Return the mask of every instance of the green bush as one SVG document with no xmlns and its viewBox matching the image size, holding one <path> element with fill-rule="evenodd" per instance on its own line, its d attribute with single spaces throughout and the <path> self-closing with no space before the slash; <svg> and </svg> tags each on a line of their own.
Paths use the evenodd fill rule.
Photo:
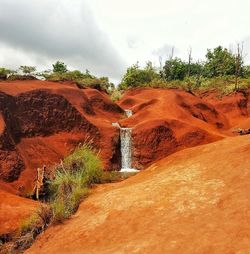
<svg viewBox="0 0 250 254">
<path fill-rule="evenodd" d="M 206 60 L 204 68 L 204 75 L 209 78 L 218 77 L 228 75 L 234 75 L 235 73 L 236 65 L 235 61 L 235 57 L 232 52 L 226 48 L 221 47 L 223 46 L 218 46 L 212 50 L 208 49 L 207 52 L 206 56 Z M 243 62 L 241 62 L 240 69 L 240 73 L 242 73 L 242 68 Z"/>
<path fill-rule="evenodd" d="M 22 71 L 23 74 L 25 75 L 29 75 L 35 72 L 36 71 L 36 67 L 34 66 L 20 66 L 19 70 Z"/>
<path fill-rule="evenodd" d="M 160 79 L 160 76 L 156 69 L 153 66 L 151 62 L 147 62 L 146 67 L 144 68 L 140 68 L 138 63 L 135 64 L 128 68 L 125 74 L 122 79 L 121 83 L 119 85 L 119 89 L 122 90 L 128 89 L 130 88 L 141 87 L 145 86 L 151 82 L 156 79 Z"/>
<path fill-rule="evenodd" d="M 33 228 L 35 228 L 39 223 L 39 217 L 37 213 L 36 213 L 34 214 L 33 214 L 29 217 L 25 219 L 20 222 L 20 233 L 23 234 L 28 232 L 29 231 L 33 230 Z"/>
<path fill-rule="evenodd" d="M 110 99 L 114 102 L 118 101 L 122 98 L 122 94 L 121 91 L 120 91 L 117 89 L 113 89 L 111 93 L 110 94 Z"/>
<path fill-rule="evenodd" d="M 50 189 L 52 197 L 51 200 L 51 205 L 53 212 L 54 221 L 60 222 L 67 218 L 76 211 L 81 201 L 88 193 L 88 188 L 94 184 L 101 183 L 103 174 L 102 165 L 98 155 L 94 152 L 90 146 L 86 144 L 82 146 L 77 148 L 72 154 L 65 158 L 63 162 L 57 167 L 54 179 L 50 183 Z"/>
<path fill-rule="evenodd" d="M 38 210 L 34 212 L 31 216 L 25 219 L 20 222 L 19 231 L 20 235 L 23 235 L 30 232 L 34 233 L 35 234 L 40 232 L 38 231 L 42 231 L 46 228 L 47 228 L 50 223 L 52 215 L 52 212 L 50 206 L 43 204 L 41 204 Z"/>
<path fill-rule="evenodd" d="M 53 72 L 56 73 L 65 73 L 69 70 L 67 70 L 67 65 L 62 62 L 58 61 L 54 64 L 53 65 Z"/>
<path fill-rule="evenodd" d="M 78 70 L 73 70 L 75 71 L 59 72 L 51 72 L 47 71 L 40 74 L 40 76 L 44 77 L 46 80 L 55 82 L 66 81 L 70 81 L 75 82 L 78 86 L 80 88 L 91 88 L 99 90 L 108 92 L 114 88 L 114 84 L 110 82 L 109 81 L 108 77 L 104 77 L 98 78 L 90 74 L 88 70 L 87 69 L 85 73 L 83 73 Z"/>
<path fill-rule="evenodd" d="M 7 75 L 12 73 L 14 71 L 4 68 L 0 68 L 0 75 Z"/>
</svg>

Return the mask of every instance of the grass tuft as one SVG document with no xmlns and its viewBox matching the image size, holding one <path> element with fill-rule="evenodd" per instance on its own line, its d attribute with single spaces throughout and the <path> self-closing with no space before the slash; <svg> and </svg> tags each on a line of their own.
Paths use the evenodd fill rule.
<svg viewBox="0 0 250 254">
<path fill-rule="evenodd" d="M 79 147 L 70 155 L 64 159 L 61 164 L 57 166 L 56 173 L 54 179 L 50 183 L 51 202 L 51 206 L 53 211 L 53 220 L 56 222 L 61 222 L 65 219 L 70 217 L 77 209 L 82 199 L 88 195 L 88 189 L 94 184 L 101 183 L 103 175 L 102 164 L 97 153 L 92 149 L 90 145 L 84 144 L 83 146 Z"/>
</svg>

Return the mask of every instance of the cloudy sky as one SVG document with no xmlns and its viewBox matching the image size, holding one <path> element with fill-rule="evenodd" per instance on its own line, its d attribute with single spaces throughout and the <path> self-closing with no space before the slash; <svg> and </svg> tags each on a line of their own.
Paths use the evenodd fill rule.
<svg viewBox="0 0 250 254">
<path fill-rule="evenodd" d="M 203 59 L 207 48 L 212 48 L 221 45 L 227 47 L 233 47 L 236 42 L 244 42 L 245 56 L 246 62 L 250 62 L 250 17 L 249 13 L 250 7 L 250 0 L 138 0 L 10 0 L 0 0 L 0 66 L 5 66 L 11 68 L 17 68 L 21 65 L 34 65 L 40 69 L 49 69 L 56 60 L 62 60 L 72 69 L 76 68 L 82 70 L 88 69 L 97 76 L 109 76 L 113 81 L 118 82 L 126 68 L 137 61 L 142 65 L 150 59 L 155 65 L 159 65 L 159 55 L 164 61 L 168 56 L 173 46 L 175 47 L 175 55 L 186 60 L 189 47 L 192 47 L 194 59 Z"/>
</svg>

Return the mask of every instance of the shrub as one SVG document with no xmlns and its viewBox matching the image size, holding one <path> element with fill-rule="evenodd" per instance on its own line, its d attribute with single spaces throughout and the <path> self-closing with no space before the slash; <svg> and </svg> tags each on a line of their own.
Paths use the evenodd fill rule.
<svg viewBox="0 0 250 254">
<path fill-rule="evenodd" d="M 122 90 L 130 88 L 141 87 L 146 85 L 144 84 L 148 84 L 153 81 L 151 80 L 160 79 L 160 75 L 158 74 L 156 70 L 153 66 L 151 62 L 148 62 L 145 68 L 140 68 L 138 63 L 135 64 L 128 68 L 125 74 L 122 79 L 121 83 L 119 85 L 119 89 Z"/>
<path fill-rule="evenodd" d="M 174 58 L 176 59 L 171 59 L 166 61 L 164 66 L 163 69 L 164 78 L 169 81 L 172 80 L 183 80 L 187 74 L 187 65 L 185 62 L 178 58 Z"/>
<path fill-rule="evenodd" d="M 5 68 L 0 68 L 0 80 L 6 80 L 9 74 L 13 73 L 14 72 L 10 70 Z"/>
<path fill-rule="evenodd" d="M 34 66 L 20 66 L 19 70 L 21 70 L 24 75 L 29 75 L 35 72 L 36 71 L 36 67 Z"/>
<path fill-rule="evenodd" d="M 33 228 L 35 228 L 39 222 L 39 218 L 37 214 L 36 213 L 27 218 L 22 221 L 21 220 L 20 227 L 20 233 L 23 234 L 27 233 L 29 231 L 33 230 Z"/>
<path fill-rule="evenodd" d="M 19 229 L 21 235 L 23 235 L 29 232 L 36 233 L 34 232 L 39 233 L 49 226 L 49 224 L 52 216 L 52 212 L 50 206 L 43 204 L 41 204 L 41 205 L 37 211 L 29 217 L 20 222 L 20 226 Z"/>
<path fill-rule="evenodd" d="M 24 75 L 12 74 L 8 76 L 8 80 L 36 80 L 37 78 L 31 75 Z"/>
<path fill-rule="evenodd" d="M 111 100 L 114 102 L 118 101 L 122 98 L 122 94 L 121 91 L 120 91 L 117 89 L 113 89 L 113 90 L 110 95 Z"/>
<path fill-rule="evenodd" d="M 108 92 L 114 88 L 114 84 L 110 82 L 109 81 L 108 77 L 104 77 L 98 78 L 90 74 L 88 70 L 87 69 L 85 73 L 83 73 L 78 70 L 70 71 L 66 70 L 68 71 L 59 71 L 55 72 L 47 71 L 39 74 L 48 81 L 58 82 L 63 81 L 71 81 L 76 83 L 79 88 L 91 88 L 99 90 Z"/>
<path fill-rule="evenodd" d="M 45 230 L 49 225 L 51 220 L 52 214 L 52 212 L 50 206 L 43 204 L 41 204 L 40 208 L 33 214 L 29 217 L 20 222 L 19 232 L 18 233 L 15 237 L 11 237 L 8 241 L 1 246 L 0 247 L 0 252 L 7 253 L 23 253 L 23 251 L 31 246 L 38 234 L 39 234 Z"/>
<path fill-rule="evenodd" d="M 236 69 L 235 62 L 235 56 L 226 48 L 221 47 L 223 46 L 219 46 L 211 50 L 209 49 L 207 50 L 205 68 L 205 76 L 210 78 L 215 77 L 235 74 L 235 67 Z M 242 65 L 243 63 L 242 62 L 240 67 L 242 70 Z"/>
<path fill-rule="evenodd" d="M 91 185 L 102 182 L 102 174 L 103 176 L 102 166 L 101 162 L 98 156 L 88 144 L 82 146 L 77 148 L 72 154 L 65 158 L 63 162 L 59 165 L 57 167 L 54 179 L 50 182 L 51 200 L 51 204 L 53 212 L 54 222 L 61 222 L 75 212 L 79 205 L 81 201 L 88 193 L 88 189 Z"/>
<path fill-rule="evenodd" d="M 62 62 L 58 61 L 54 64 L 53 65 L 53 72 L 56 73 L 65 73 L 69 70 L 67 70 L 67 65 Z"/>
</svg>

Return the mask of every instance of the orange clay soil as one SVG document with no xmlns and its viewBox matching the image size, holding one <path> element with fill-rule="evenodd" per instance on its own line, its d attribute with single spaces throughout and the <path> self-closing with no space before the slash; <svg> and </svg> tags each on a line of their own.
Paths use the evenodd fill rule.
<svg viewBox="0 0 250 254">
<path fill-rule="evenodd" d="M 61 225 L 53 226 L 40 235 L 31 248 L 24 253 L 29 254 L 67 254 L 71 253 L 80 254 L 138 253 L 155 253 L 193 254 L 250 253 L 250 203 L 249 199 L 250 191 L 250 155 L 250 136 L 242 136 L 228 138 L 212 143 L 182 150 L 164 159 L 153 164 L 144 171 L 122 182 L 110 185 L 97 187 L 90 196 L 81 204 L 77 213 Z"/>
<path fill-rule="evenodd" d="M 248 116 L 248 93 L 237 93 L 217 99 L 216 94 L 203 94 L 199 96 L 176 89 L 160 89 L 143 88 L 127 91 L 119 103 L 122 108 L 132 110 L 134 115 L 128 119 L 121 120 L 119 125 L 133 127 L 133 163 L 135 168 L 143 168 L 153 162 L 181 149 L 207 143 L 221 139 L 228 136 L 232 136 L 232 128 L 237 127 L 250 128 L 250 122 Z"/>
<path fill-rule="evenodd" d="M 6 182 L 9 187 L 8 191 L 26 194 L 32 191 L 36 174 L 36 168 L 41 167 L 45 164 L 49 166 L 57 162 L 71 152 L 78 144 L 87 141 L 93 142 L 94 146 L 99 150 L 105 169 L 120 169 L 119 144 L 119 130 L 111 124 L 122 118 L 124 113 L 122 109 L 111 101 L 106 93 L 98 91 L 94 89 L 80 89 L 72 83 L 58 83 L 34 80 L 36 81 L 24 81 L 0 82 L 0 188 L 6 190 Z"/>
<path fill-rule="evenodd" d="M 72 151 L 77 144 L 91 139 L 100 153 L 105 169 L 120 169 L 120 161 L 119 130 L 112 126 L 112 122 L 118 122 L 123 126 L 133 127 L 133 163 L 135 168 L 142 168 L 181 149 L 220 140 L 226 137 L 225 141 L 212 144 L 207 147 L 213 147 L 220 143 L 223 148 L 228 141 L 230 151 L 226 154 L 226 149 L 217 152 L 219 160 L 215 161 L 209 159 L 212 155 L 201 165 L 219 163 L 220 156 L 229 157 L 232 165 L 228 168 L 218 167 L 218 178 L 223 176 L 232 166 L 235 171 L 240 165 L 240 160 L 247 161 L 241 156 L 246 156 L 247 148 L 242 148 L 236 158 L 231 158 L 229 153 L 236 154 L 232 146 L 243 145 L 249 137 L 231 139 L 233 127 L 250 128 L 250 119 L 248 115 L 249 102 L 248 93 L 237 93 L 218 99 L 214 93 L 204 93 L 196 96 L 186 92 L 174 89 L 169 90 L 157 89 L 138 89 L 131 91 L 127 91 L 118 105 L 112 102 L 105 93 L 92 89 L 79 89 L 72 83 L 58 83 L 34 80 L 36 81 L 27 81 L 0 82 L 0 217 L 1 230 L 0 235 L 10 233 L 17 229 L 21 219 L 29 215 L 37 206 L 35 202 L 15 196 L 19 194 L 30 194 L 33 189 L 36 175 L 36 168 L 45 164 L 49 166 L 57 162 Z M 131 253 L 130 248 L 140 243 L 142 247 L 147 245 L 144 239 L 145 229 L 141 231 L 142 239 L 137 235 L 130 246 L 125 244 L 140 226 L 140 221 L 136 222 L 138 218 L 150 215 L 147 227 L 156 220 L 154 213 L 174 212 L 171 202 L 175 204 L 174 197 L 179 198 L 178 205 L 183 198 L 183 210 L 187 206 L 192 207 L 192 202 L 188 203 L 189 196 L 177 192 L 178 186 L 185 183 L 185 175 L 182 182 L 173 182 L 173 187 L 167 185 L 166 189 L 173 197 L 173 201 L 168 200 L 170 205 L 165 205 L 165 200 L 157 211 L 149 207 L 152 202 L 149 197 L 160 199 L 168 195 L 160 189 L 157 195 L 154 190 L 158 184 L 157 174 L 166 174 L 165 179 L 172 167 L 166 166 L 166 173 L 158 163 L 155 167 L 159 172 L 149 170 L 123 183 L 106 187 L 98 187 L 97 192 L 104 191 L 104 196 L 101 195 L 96 205 L 91 203 L 92 198 L 88 199 L 87 204 L 88 209 L 84 212 L 82 208 L 71 222 L 65 224 L 84 225 L 74 228 L 70 225 L 68 231 L 73 240 L 80 238 L 82 242 L 75 245 L 79 245 L 87 238 L 86 247 L 91 246 L 91 242 L 105 241 L 109 242 L 106 253 L 114 253 L 111 248 L 112 239 L 117 241 L 117 245 L 125 253 Z M 181 216 L 181 210 L 177 225 L 183 223 L 184 230 L 183 234 L 174 225 L 174 217 L 168 219 L 174 230 L 161 237 L 161 232 L 155 233 L 159 240 L 169 243 L 168 239 L 175 232 L 185 241 L 188 225 L 191 233 L 196 231 L 199 226 L 193 228 L 185 222 L 187 216 Z M 130 119 L 124 119 L 123 109 L 131 109 L 135 113 Z M 201 181 L 205 188 L 196 193 L 191 191 L 190 197 L 199 195 L 212 186 Z M 173 155 L 166 159 L 167 165 L 177 157 L 176 163 L 185 163 L 177 155 Z M 124 235 L 118 238 L 114 236 L 120 225 L 124 231 Z M 184 158 L 189 158 L 189 152 L 191 157 L 194 150 L 190 149 L 182 152 Z M 158 220 L 152 232 L 159 227 L 163 232 L 168 225 L 161 227 Z M 171 241 L 170 246 L 180 246 L 177 237 Z M 99 203 L 103 197 L 105 206 L 102 214 Z M 109 225 L 106 221 L 106 215 L 115 221 Z M 136 206 L 138 201 L 138 211 L 129 211 L 130 207 Z M 197 153 L 203 157 L 196 159 L 202 161 L 204 157 L 197 146 Z M 63 238 L 61 231 L 61 235 L 65 245 L 74 243 Z M 235 177 L 235 181 L 242 177 L 240 170 Z M 236 196 L 230 197 L 228 202 L 236 202 Z M 118 189 L 117 196 L 113 198 L 113 189 Z M 230 195 L 234 195 L 229 188 L 224 190 Z M 236 240 L 246 231 L 239 231 Z M 198 203 L 207 201 L 204 196 Z M 91 248 L 95 249 L 99 247 L 94 243 Z M 89 231 L 93 227 L 94 238 Z M 144 201 L 145 211 L 141 209 Z M 82 215 L 81 222 L 76 219 Z M 205 239 L 201 238 L 201 243 L 205 243 Z M 218 230 L 211 227 L 211 232 Z M 163 244 L 155 245 L 158 249 Z M 241 140 L 242 144 L 234 144 Z M 150 184 L 151 178 L 156 180 Z M 58 230 L 57 227 L 48 231 Z M 163 188 L 160 182 L 158 187 Z M 81 239 L 77 234 L 82 234 Z M 210 218 L 204 222 L 210 222 Z M 119 210 L 120 206 L 125 208 Z"/>
<path fill-rule="evenodd" d="M 10 235 L 16 231 L 19 227 L 21 221 L 27 218 L 37 210 L 39 206 L 38 202 L 36 202 L 32 200 L 20 197 L 17 196 L 9 193 L 2 190 L 0 190 L 0 236 L 6 235 Z"/>
<path fill-rule="evenodd" d="M 79 89 L 75 84 L 68 82 L 59 83 L 35 80 L 30 81 L 16 81 L 0 82 L 0 188 L 15 193 L 28 194 L 32 191 L 36 174 L 36 168 L 45 164 L 49 166 L 57 162 L 71 152 L 77 144 L 91 140 L 99 151 L 106 170 L 118 170 L 120 166 L 120 160 L 119 130 L 111 124 L 119 120 L 120 126 L 133 127 L 133 167 L 141 169 L 162 158 L 184 148 L 212 142 L 232 135 L 232 128 L 236 127 L 249 128 L 250 122 L 248 115 L 249 102 L 248 93 L 236 93 L 216 100 L 216 93 L 203 93 L 198 96 L 176 89 L 156 89 L 144 88 L 127 91 L 118 105 L 112 102 L 106 93 L 91 89 Z M 124 119 L 124 113 L 122 109 L 132 109 L 134 115 L 128 119 Z"/>
</svg>

